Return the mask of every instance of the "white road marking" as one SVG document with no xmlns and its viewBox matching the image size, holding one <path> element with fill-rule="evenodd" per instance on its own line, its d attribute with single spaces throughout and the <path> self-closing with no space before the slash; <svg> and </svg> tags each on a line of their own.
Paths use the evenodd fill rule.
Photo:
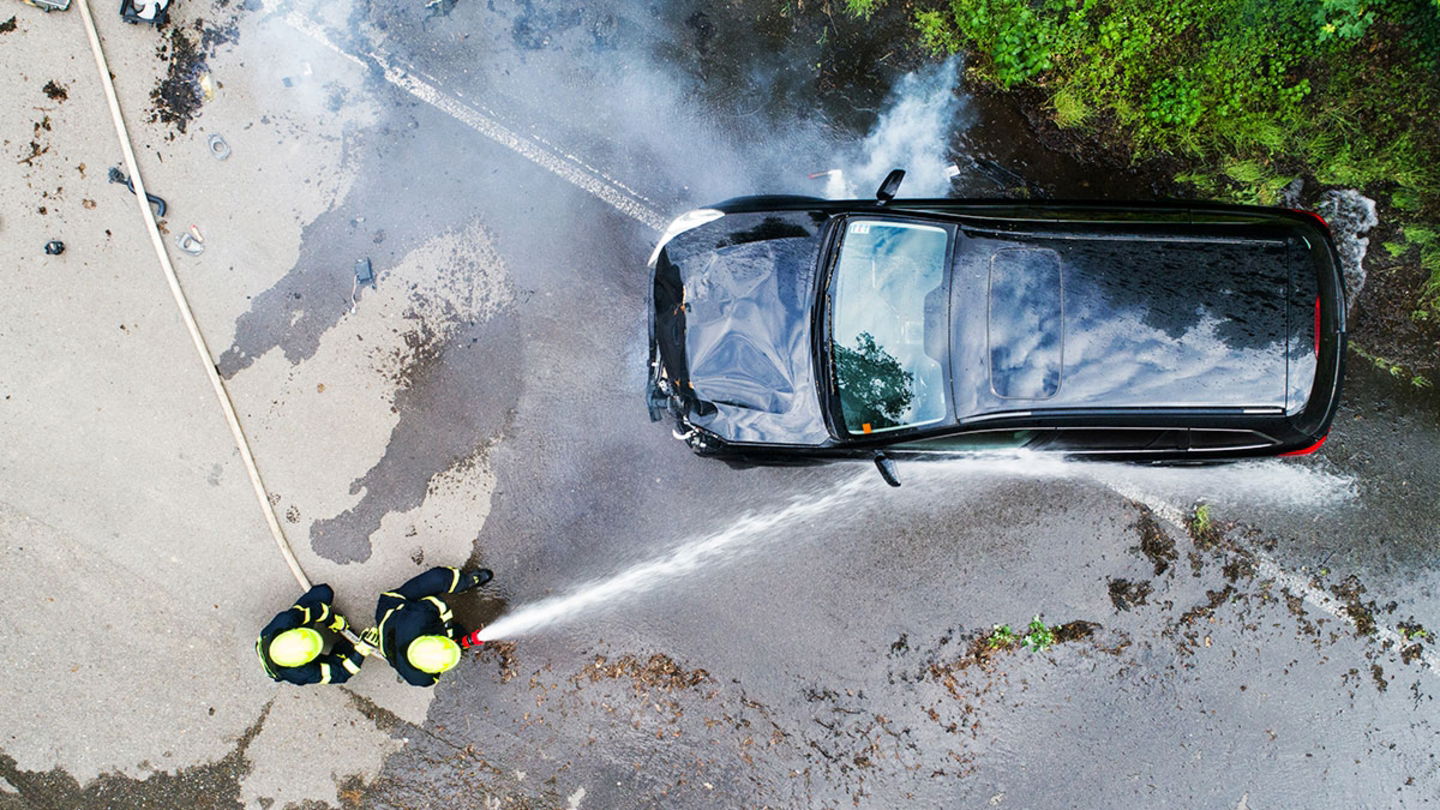
<svg viewBox="0 0 1440 810">
<path fill-rule="evenodd" d="M 369 53 L 382 68 L 387 81 L 535 164 L 596 197 L 621 213 L 657 231 L 663 231 L 669 220 L 640 194 L 575 156 L 535 136 L 522 135 L 501 124 L 493 114 L 461 101 L 438 88 L 433 82 L 394 64 L 390 56 L 383 53 Z M 283 19 L 285 23 L 356 65 L 369 67 L 361 58 L 346 51 L 333 41 L 320 26 L 291 10 Z"/>
<path fill-rule="evenodd" d="M 1257 573 L 1263 578 L 1273 580 L 1291 593 L 1301 596 L 1306 603 L 1344 623 L 1354 625 L 1354 619 L 1350 617 L 1343 603 L 1330 594 L 1312 585 L 1308 579 L 1284 570 L 1271 556 L 1259 549 L 1245 549 L 1253 558 Z M 1121 496 L 1144 505 L 1156 515 L 1182 532 L 1188 533 L 1186 512 L 1172 504 L 1130 487 L 1106 482 L 1108 487 Z M 1412 643 L 1394 628 L 1377 620 L 1375 622 L 1375 635 L 1383 642 L 1390 642 L 1396 651 Z M 1432 675 L 1440 676 L 1440 660 L 1427 643 L 1422 645 L 1420 660 Z"/>
</svg>

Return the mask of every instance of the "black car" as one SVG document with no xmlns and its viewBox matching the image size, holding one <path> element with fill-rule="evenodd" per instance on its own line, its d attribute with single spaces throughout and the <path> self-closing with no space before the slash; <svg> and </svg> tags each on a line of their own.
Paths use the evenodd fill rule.
<svg viewBox="0 0 1440 810">
<path fill-rule="evenodd" d="M 1125 204 L 893 198 L 901 173 L 895 172 L 871 201 L 830 201 L 801 197 L 744 197 L 688 213 L 673 222 L 653 253 L 649 401 L 652 420 L 674 415 L 677 435 L 696 452 L 742 463 L 792 463 L 844 458 L 874 458 L 892 484 L 891 457 L 1017 447 L 1110 459 L 1186 462 L 1311 453 L 1323 443 L 1338 402 L 1345 345 L 1344 289 L 1337 254 L 1325 222 L 1315 214 L 1282 209 L 1195 203 Z"/>
</svg>

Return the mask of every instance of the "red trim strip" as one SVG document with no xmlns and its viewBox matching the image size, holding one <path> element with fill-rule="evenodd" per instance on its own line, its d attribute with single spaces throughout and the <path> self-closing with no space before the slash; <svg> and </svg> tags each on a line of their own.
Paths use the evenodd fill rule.
<svg viewBox="0 0 1440 810">
<path fill-rule="evenodd" d="M 1328 223 L 1323 217 L 1316 212 L 1302 209 L 1288 209 L 1294 212 L 1309 216 L 1316 220 L 1327 232 L 1330 231 Z"/>
<path fill-rule="evenodd" d="M 1280 454 L 1280 456 L 1302 456 L 1312 454 L 1321 448 L 1325 443 L 1328 438 L 1328 434 L 1311 445 L 1305 448 Z"/>
</svg>

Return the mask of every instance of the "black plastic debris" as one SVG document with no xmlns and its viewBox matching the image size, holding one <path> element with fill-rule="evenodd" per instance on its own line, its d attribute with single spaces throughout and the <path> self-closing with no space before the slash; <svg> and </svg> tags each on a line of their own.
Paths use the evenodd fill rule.
<svg viewBox="0 0 1440 810">
<path fill-rule="evenodd" d="M 356 261 L 354 269 L 356 284 L 361 285 L 368 284 L 373 286 L 374 282 L 374 275 L 371 261 L 368 257 Z"/>
<path fill-rule="evenodd" d="M 109 171 L 108 182 L 122 184 L 134 194 L 135 190 L 132 182 L 118 167 L 112 167 Z M 167 210 L 167 202 L 159 196 L 146 192 L 147 201 L 155 207 L 157 216 L 164 217 Z"/>
<path fill-rule="evenodd" d="M 63 11 L 68 10 L 70 4 L 70 0 L 23 0 L 28 4 L 41 9 L 46 12 L 55 11 Z"/>
<path fill-rule="evenodd" d="M 59 240 L 51 240 L 44 245 L 44 252 L 49 255 L 59 255 L 63 253 L 65 249 L 65 246 L 63 242 Z"/>
<path fill-rule="evenodd" d="M 157 26 L 168 21 L 168 10 L 171 0 L 121 0 L 120 15 L 123 20 L 130 23 L 149 23 Z"/>
</svg>

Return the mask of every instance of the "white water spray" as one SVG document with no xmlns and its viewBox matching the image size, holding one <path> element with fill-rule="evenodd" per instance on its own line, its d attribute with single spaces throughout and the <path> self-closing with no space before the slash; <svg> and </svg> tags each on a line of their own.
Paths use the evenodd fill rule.
<svg viewBox="0 0 1440 810">
<path fill-rule="evenodd" d="M 801 496 L 782 509 L 768 514 L 747 514 L 726 529 L 685 543 L 664 558 L 636 565 L 611 577 L 585 583 L 566 595 L 542 600 L 504 616 L 481 631 L 480 639 L 486 641 L 502 638 L 513 638 L 580 614 L 621 597 L 648 591 L 669 580 L 695 572 L 701 565 L 739 554 L 745 545 L 756 540 L 769 539 L 793 530 L 807 520 L 828 514 L 861 490 L 875 487 L 875 472 L 868 468 L 844 480 L 819 497 Z"/>
<path fill-rule="evenodd" d="M 1363 236 L 1378 224 L 1376 202 L 1353 189 L 1337 190 L 1332 189 L 1325 192 L 1314 206 L 1315 210 L 1328 221 L 1340 256 L 1347 289 L 1348 303 L 1353 306 L 1365 284 L 1366 275 L 1363 263 L 1369 244 L 1369 239 Z"/>
<path fill-rule="evenodd" d="M 906 486 L 898 491 L 883 486 L 868 465 L 830 488 L 823 496 L 801 495 L 779 510 L 765 514 L 748 514 L 726 529 L 686 542 L 662 558 L 636 565 L 613 576 L 584 583 L 567 594 L 527 605 L 487 626 L 479 633 L 482 641 L 518 637 L 614 603 L 619 598 L 647 592 L 671 580 L 696 572 L 703 565 L 722 562 L 754 547 L 754 542 L 789 535 L 810 519 L 853 512 L 857 500 L 866 494 L 887 496 L 886 508 L 903 510 L 909 499 L 931 501 L 938 495 L 953 495 L 966 479 L 990 481 L 1009 479 L 1089 479 L 1129 498 L 1138 491 L 1186 505 L 1201 499 L 1232 503 L 1283 505 L 1311 509 L 1343 503 L 1356 497 L 1355 481 L 1312 466 L 1269 460 L 1201 468 L 1070 462 L 1054 455 L 1024 452 L 989 453 L 960 458 L 902 464 L 901 474 Z"/>
<path fill-rule="evenodd" d="M 902 168 L 908 173 L 902 190 L 907 197 L 942 197 L 950 191 L 950 178 L 948 173 L 947 146 L 961 107 L 961 98 L 956 94 L 961 62 L 953 57 L 940 64 L 904 76 L 895 85 L 885 111 L 869 134 L 858 147 L 858 157 L 847 161 L 844 169 L 829 173 L 825 195 L 835 200 L 868 196 L 891 169 Z"/>
</svg>

